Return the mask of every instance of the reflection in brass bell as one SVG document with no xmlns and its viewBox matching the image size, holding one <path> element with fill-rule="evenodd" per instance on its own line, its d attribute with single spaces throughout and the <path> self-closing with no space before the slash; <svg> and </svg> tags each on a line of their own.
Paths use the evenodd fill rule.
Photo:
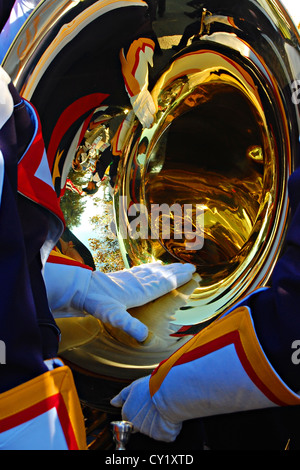
<svg viewBox="0 0 300 470">
<path fill-rule="evenodd" d="M 175 313 L 175 325 L 192 325 L 204 323 L 216 316 L 252 290 L 266 283 L 279 253 L 283 226 L 287 210 L 285 194 L 287 175 L 288 148 L 282 148 L 277 141 L 284 142 L 284 138 L 278 139 L 279 132 L 272 103 L 274 99 L 268 95 L 248 66 L 243 68 L 234 63 L 231 50 L 226 53 L 194 45 L 191 54 L 183 54 L 175 59 L 171 66 L 157 82 L 152 93 L 158 104 L 159 111 L 152 129 L 137 128 L 128 141 L 114 194 L 117 232 L 123 258 L 129 260 L 129 266 L 157 260 L 164 263 L 189 262 L 195 265 L 201 278 L 200 287 L 193 293 L 187 306 Z M 132 225 L 131 213 L 134 203 L 137 207 L 146 206 L 148 216 L 148 231 L 145 223 L 140 238 L 124 234 L 122 229 Z M 180 220 L 173 207 L 192 206 L 190 221 L 191 232 L 180 237 L 175 229 L 185 227 L 186 217 Z M 198 230 L 197 206 L 203 208 L 203 231 Z M 197 233 L 203 240 L 193 249 L 187 249 L 187 240 L 197 240 Z M 171 236 L 164 236 L 163 228 L 169 222 Z M 144 146 L 142 165 L 139 157 L 141 142 Z M 152 225 L 157 227 L 158 236 L 152 237 Z M 164 206 L 170 208 L 169 212 L 162 211 Z M 153 208 L 160 210 L 159 218 Z M 247 66 L 248 55 L 244 59 Z"/>
<path fill-rule="evenodd" d="M 121 420 L 123 421 L 115 421 L 111 422 L 111 428 L 113 435 L 114 440 L 116 444 L 116 450 L 126 450 L 125 447 L 128 441 L 133 428 L 133 424 L 128 421 Z"/>
</svg>

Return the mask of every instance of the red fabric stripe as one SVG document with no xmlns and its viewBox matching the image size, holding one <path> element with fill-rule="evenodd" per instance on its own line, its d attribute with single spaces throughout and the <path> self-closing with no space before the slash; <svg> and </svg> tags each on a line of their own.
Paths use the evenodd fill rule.
<svg viewBox="0 0 300 470">
<path fill-rule="evenodd" d="M 47 158 L 45 151 L 44 142 L 39 117 L 35 109 L 31 104 L 27 103 L 34 111 L 37 119 L 38 126 L 34 140 L 23 156 L 18 165 L 18 191 L 35 202 L 42 205 L 53 213 L 64 223 L 64 217 L 59 205 L 54 188 L 39 178 L 36 177 L 35 174 L 43 158 Z"/>
<path fill-rule="evenodd" d="M 225 335 L 195 349 L 191 350 L 184 354 L 175 362 L 174 366 L 186 363 L 202 357 L 220 349 L 230 344 L 234 344 L 238 356 L 245 371 L 253 382 L 269 400 L 280 406 L 285 406 L 286 404 L 277 398 L 273 393 L 261 380 L 256 373 L 248 359 L 245 352 L 241 341 L 239 332 L 236 330 Z"/>
<path fill-rule="evenodd" d="M 58 415 L 64 434 L 69 450 L 78 450 L 78 447 L 73 428 L 69 418 L 68 412 L 62 396 L 58 393 L 30 407 L 0 421 L 0 432 L 4 432 L 35 418 L 53 408 L 56 408 Z"/>
<path fill-rule="evenodd" d="M 61 264 L 65 265 L 76 266 L 87 269 L 93 271 L 93 268 L 87 265 L 81 263 L 77 261 L 72 259 L 59 256 L 52 255 L 50 254 L 47 261 L 48 262 L 55 264 Z"/>
</svg>

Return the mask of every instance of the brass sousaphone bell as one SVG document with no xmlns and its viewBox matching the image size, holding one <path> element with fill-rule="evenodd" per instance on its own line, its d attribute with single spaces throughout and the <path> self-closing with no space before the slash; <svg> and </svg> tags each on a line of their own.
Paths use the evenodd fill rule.
<svg viewBox="0 0 300 470">
<path fill-rule="evenodd" d="M 134 119 L 128 132 L 114 190 L 114 208 L 116 228 L 121 254 L 127 267 L 155 260 L 170 263 L 177 261 L 190 262 L 196 265 L 201 280 L 186 301 L 173 312 L 172 325 L 175 340 L 163 350 L 149 349 L 123 342 L 102 324 L 92 341 L 63 352 L 63 356 L 76 370 L 109 381 L 117 389 L 126 381 L 148 374 L 163 359 L 176 349 L 184 338 L 181 333 L 198 331 L 253 290 L 267 285 L 282 248 L 288 223 L 287 181 L 297 162 L 299 139 L 299 113 L 297 90 L 300 74 L 299 33 L 279 1 L 272 0 L 212 1 L 205 2 L 199 35 L 190 44 L 172 57 L 153 87 L 152 96 L 158 107 L 154 125 L 146 130 Z M 49 73 L 52 56 L 65 51 L 68 27 L 82 31 L 83 26 L 92 28 L 96 10 L 103 2 L 92 1 L 74 2 L 61 0 L 57 2 L 42 2 L 21 31 L 7 55 L 3 65 L 24 97 L 30 100 L 44 75 Z M 148 219 L 131 237 L 131 230 L 141 216 L 141 206 Z M 184 228 L 184 207 L 190 208 L 187 225 L 189 229 L 178 234 L 175 223 Z M 59 23 L 66 34 L 52 38 L 53 29 Z M 170 222 L 170 236 L 164 236 L 161 227 Z M 39 90 L 39 95 L 48 94 L 50 89 Z M 106 408 L 105 398 L 96 405 Z M 150 228 L 156 229 L 154 238 Z M 83 400 L 88 400 L 83 389 Z"/>
<path fill-rule="evenodd" d="M 152 93 L 158 108 L 155 124 L 149 130 L 133 124 L 124 153 L 115 195 L 116 216 L 121 251 L 129 266 L 156 259 L 166 263 L 179 261 L 196 264 L 201 280 L 186 305 L 176 312 L 174 324 L 183 325 L 196 325 L 200 328 L 255 289 L 266 285 L 282 248 L 288 220 L 287 180 L 296 162 L 299 140 L 299 109 L 295 100 L 296 82 L 299 72 L 299 37 L 296 29 L 279 3 L 274 1 L 242 2 L 223 2 L 207 1 L 203 12 L 200 37 L 174 57 L 153 88 Z M 148 224 L 147 231 L 133 239 L 128 228 L 132 222 L 133 207 L 147 207 Z M 175 212 L 178 205 L 192 207 L 190 231 L 178 237 L 174 228 L 178 222 L 181 229 L 184 223 Z M 173 222 L 170 238 L 162 236 L 164 217 Z M 197 227 L 196 205 L 202 209 L 201 227 Z M 158 237 L 153 240 L 148 234 L 154 225 Z M 171 209 L 176 206 L 173 213 L 164 213 L 164 203 Z M 141 158 L 140 143 L 144 145 Z"/>
</svg>

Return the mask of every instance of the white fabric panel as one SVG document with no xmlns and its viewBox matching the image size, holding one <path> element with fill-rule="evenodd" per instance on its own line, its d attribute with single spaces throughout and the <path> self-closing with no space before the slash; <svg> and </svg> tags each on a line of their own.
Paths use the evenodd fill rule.
<svg viewBox="0 0 300 470">
<path fill-rule="evenodd" d="M 68 450 L 68 448 L 61 425 L 56 408 L 53 408 L 35 418 L 4 432 L 0 433 L 0 450 Z"/>
</svg>

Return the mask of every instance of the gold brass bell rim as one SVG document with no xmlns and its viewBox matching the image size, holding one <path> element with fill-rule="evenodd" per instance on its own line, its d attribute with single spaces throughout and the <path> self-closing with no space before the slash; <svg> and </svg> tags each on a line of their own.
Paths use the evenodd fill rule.
<svg viewBox="0 0 300 470">
<path fill-rule="evenodd" d="M 271 100 L 264 87 L 260 87 L 248 70 L 221 53 L 204 49 L 179 57 L 159 80 L 151 93 L 158 105 L 158 111 L 155 123 L 151 129 L 143 129 L 136 132 L 138 136 L 136 141 L 149 140 L 145 160 L 140 168 L 140 189 L 138 201 L 150 208 L 147 191 L 147 168 L 158 142 L 168 133 L 176 121 L 187 113 L 186 100 L 190 101 L 188 105 L 193 107 L 192 100 L 196 103 L 195 108 L 209 105 L 210 98 L 229 91 L 234 96 L 241 96 L 256 120 L 262 144 L 249 146 L 249 154 L 254 165 L 263 165 L 262 184 L 259 204 L 247 238 L 244 237 L 244 243 L 231 259 L 232 265 L 237 259 L 237 267 L 219 278 L 208 282 L 200 282 L 200 286 L 191 296 L 188 306 L 175 314 L 175 324 L 195 324 L 204 322 L 219 314 L 232 304 L 235 299 L 242 297 L 253 289 L 266 284 L 279 252 L 283 231 L 282 219 L 287 220 L 287 202 L 284 194 L 289 170 L 289 156 L 284 152 L 279 155 L 275 136 L 262 102 L 261 93 L 267 100 Z M 132 265 L 155 260 L 166 262 L 194 262 L 192 257 L 177 256 L 169 250 L 166 243 L 161 238 L 155 242 L 147 241 L 124 240 L 119 236 L 121 251 L 125 260 L 129 257 Z M 126 195 L 131 203 L 128 176 L 133 167 L 133 162 L 136 155 L 132 139 L 135 130 L 134 126 L 129 132 L 130 138 L 125 150 L 123 162 L 125 169 L 120 175 L 115 196 L 115 201 L 121 196 Z M 287 127 L 286 118 L 282 116 L 284 122 L 284 133 Z M 162 203 L 161 198 L 158 202 L 153 198 L 152 202 Z M 201 265 L 197 270 L 201 277 Z M 277 103 L 279 109 L 283 107 L 281 103 Z M 122 207 L 125 212 L 128 207 Z M 120 209 L 117 201 L 116 208 Z"/>
</svg>

